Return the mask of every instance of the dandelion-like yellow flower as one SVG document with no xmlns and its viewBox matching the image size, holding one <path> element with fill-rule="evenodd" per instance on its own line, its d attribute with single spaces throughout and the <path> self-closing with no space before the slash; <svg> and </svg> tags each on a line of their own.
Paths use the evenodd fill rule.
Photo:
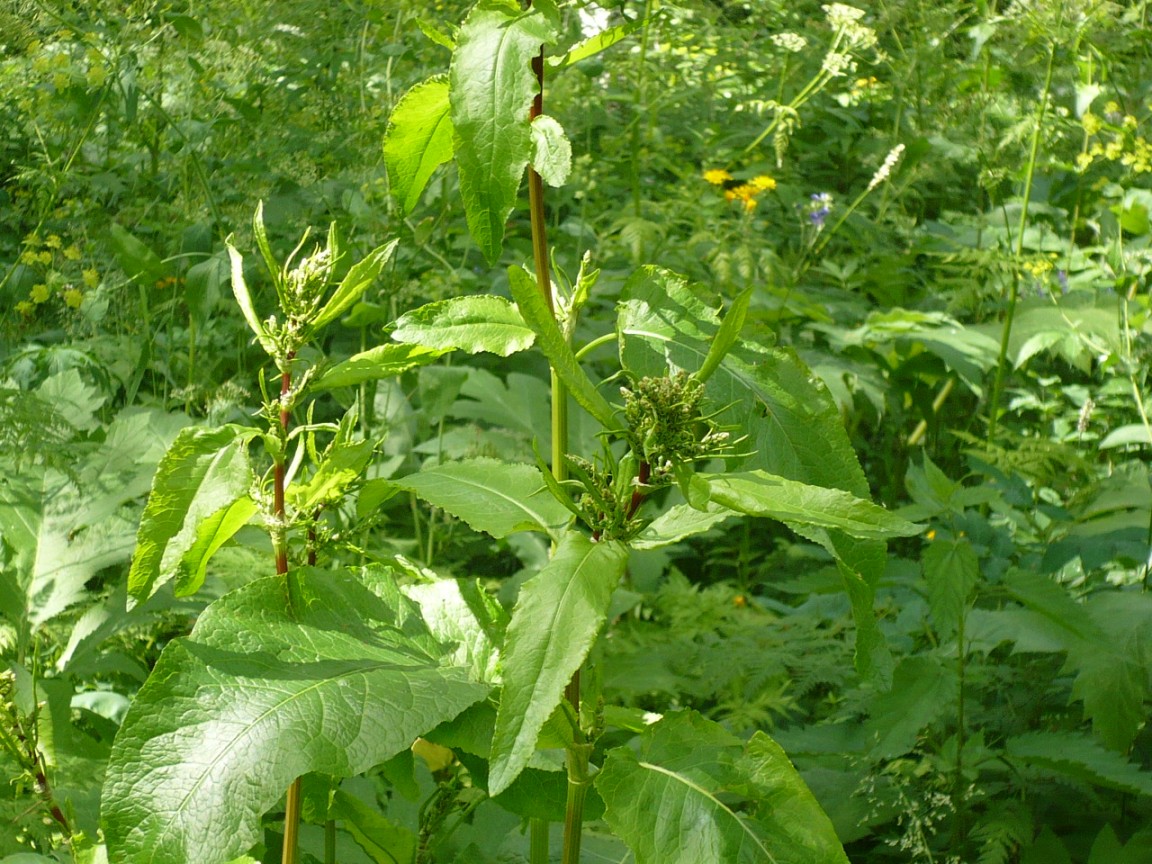
<svg viewBox="0 0 1152 864">
<path fill-rule="evenodd" d="M 79 289 L 73 288 L 69 288 L 63 292 L 63 298 L 66 306 L 72 309 L 79 309 L 82 303 L 83 295 Z"/>
<path fill-rule="evenodd" d="M 703 177 L 707 182 L 713 185 L 721 185 L 726 181 L 732 179 L 732 175 L 725 169 L 709 169 L 704 172 Z"/>
<path fill-rule="evenodd" d="M 777 187 L 777 183 L 772 177 L 765 175 L 758 175 L 750 180 L 747 185 L 757 192 L 769 191 L 773 190 Z"/>
</svg>

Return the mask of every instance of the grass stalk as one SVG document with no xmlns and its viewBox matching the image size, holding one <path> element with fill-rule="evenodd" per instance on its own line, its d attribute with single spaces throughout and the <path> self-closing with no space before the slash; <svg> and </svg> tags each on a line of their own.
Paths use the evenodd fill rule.
<svg viewBox="0 0 1152 864">
<path fill-rule="evenodd" d="M 1019 295 L 1019 265 L 1023 255 L 1024 239 L 1040 144 L 1043 134 L 1043 126 L 1053 79 L 1057 46 L 1054 41 L 1050 46 L 1046 72 L 1036 118 L 1025 175 L 1025 185 L 1014 253 L 1014 264 L 1008 305 L 1005 315 L 995 376 L 989 403 L 989 415 L 987 439 L 989 445 L 994 444 L 998 426 L 1000 405 L 1002 398 L 1008 348 Z"/>
</svg>

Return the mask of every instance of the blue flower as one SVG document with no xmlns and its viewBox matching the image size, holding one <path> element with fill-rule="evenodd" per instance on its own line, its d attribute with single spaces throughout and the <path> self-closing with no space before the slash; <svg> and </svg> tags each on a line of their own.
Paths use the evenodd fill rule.
<svg viewBox="0 0 1152 864">
<path fill-rule="evenodd" d="M 826 217 L 831 213 L 832 197 L 829 193 L 813 193 L 810 197 L 810 203 L 808 206 L 808 217 L 812 225 L 818 230 L 824 228 Z"/>
</svg>

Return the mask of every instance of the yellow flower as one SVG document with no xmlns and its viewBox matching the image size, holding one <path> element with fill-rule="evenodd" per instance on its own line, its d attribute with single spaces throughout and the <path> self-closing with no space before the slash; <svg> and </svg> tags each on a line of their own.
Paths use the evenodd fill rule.
<svg viewBox="0 0 1152 864">
<path fill-rule="evenodd" d="M 46 302 L 50 294 L 48 285 L 41 283 L 33 286 L 30 292 L 30 298 L 34 303 L 39 304 Z"/>
<path fill-rule="evenodd" d="M 28 301 L 21 301 L 16 304 L 15 309 L 18 313 L 24 316 L 29 316 L 33 313 L 35 308 L 34 304 Z"/>
<path fill-rule="evenodd" d="M 99 283 L 99 272 L 94 268 L 90 268 L 82 271 L 82 278 L 86 287 L 91 288 L 95 288 Z"/>
<path fill-rule="evenodd" d="M 63 292 L 63 298 L 67 307 L 74 309 L 79 309 L 83 298 L 83 294 L 79 289 L 73 288 L 69 288 Z"/>
<path fill-rule="evenodd" d="M 709 169 L 704 172 L 703 177 L 707 182 L 713 185 L 721 185 L 726 181 L 732 179 L 732 175 L 725 169 Z"/>
<path fill-rule="evenodd" d="M 52 253 L 46 250 L 41 252 L 37 254 L 38 261 L 43 264 L 47 265 L 52 263 L 53 257 Z"/>
<path fill-rule="evenodd" d="M 39 254 L 31 250 L 25 250 L 20 256 L 20 263 L 29 266 L 33 266 L 39 263 Z"/>
<path fill-rule="evenodd" d="M 60 249 L 62 246 L 62 240 L 58 235 L 52 234 L 45 239 L 45 244 L 48 248 L 55 249 Z"/>
<path fill-rule="evenodd" d="M 930 529 L 925 535 L 927 540 L 930 541 L 934 540 L 936 536 L 937 531 L 936 533 L 935 529 Z"/>
<path fill-rule="evenodd" d="M 777 183 L 772 177 L 765 175 L 757 175 L 747 184 L 758 193 L 760 192 L 773 190 L 777 187 Z"/>
<path fill-rule="evenodd" d="M 81 251 L 77 245 L 73 244 L 67 247 L 62 251 L 65 258 L 72 261 L 78 261 L 81 257 Z"/>
<path fill-rule="evenodd" d="M 1085 113 L 1081 120 L 1081 124 L 1085 132 L 1089 137 L 1097 134 L 1103 126 L 1103 121 L 1098 117 L 1091 113 Z"/>
</svg>

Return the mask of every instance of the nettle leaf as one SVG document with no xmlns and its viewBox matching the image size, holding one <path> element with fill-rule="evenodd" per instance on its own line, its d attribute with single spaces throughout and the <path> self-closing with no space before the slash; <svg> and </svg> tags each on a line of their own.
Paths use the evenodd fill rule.
<svg viewBox="0 0 1152 864">
<path fill-rule="evenodd" d="M 709 500 L 737 512 L 755 516 L 773 518 L 785 522 L 839 530 L 850 536 L 865 539 L 882 539 L 901 536 L 916 536 L 923 528 L 911 523 L 875 504 L 839 489 L 831 489 L 798 482 L 758 470 L 731 474 L 695 474 L 691 482 L 700 487 L 706 487 Z"/>
<path fill-rule="evenodd" d="M 117 222 L 112 222 L 108 228 L 108 237 L 118 264 L 131 280 L 148 287 L 164 277 L 165 269 L 163 262 L 153 250 Z"/>
<path fill-rule="evenodd" d="M 1003 746 L 1008 759 L 1053 773 L 1096 785 L 1144 796 L 1152 796 L 1152 772 L 1145 771 L 1122 755 L 1102 747 L 1087 737 L 1069 732 L 1033 732 L 1008 739 Z"/>
<path fill-rule="evenodd" d="M 530 128 L 532 152 L 530 162 L 545 183 L 553 187 L 560 187 L 566 182 L 571 170 L 572 153 L 570 141 L 561 125 L 552 117 L 545 115 L 539 115 L 532 121 Z"/>
<path fill-rule="evenodd" d="M 927 584 L 929 605 L 934 623 L 941 634 L 950 635 L 957 630 L 960 618 L 980 577 L 980 565 L 975 550 L 966 538 L 954 540 L 943 540 L 933 541 L 924 552 L 922 563 Z"/>
<path fill-rule="evenodd" d="M 395 377 L 407 371 L 433 362 L 443 355 L 445 351 L 420 345 L 384 344 L 360 353 L 332 367 L 313 383 L 313 388 L 319 390 L 358 386 L 363 383 Z"/>
<path fill-rule="evenodd" d="M 542 3 L 525 10 L 509 0 L 480 0 L 461 26 L 449 73 L 451 116 L 455 130 L 454 145 L 460 180 L 460 188 L 470 232 L 490 263 L 501 254 L 506 221 L 513 208 L 523 172 L 533 152 L 528 111 L 539 87 L 530 63 L 544 43 L 553 44 L 558 36 L 558 17 Z"/>
<path fill-rule="evenodd" d="M 508 269 L 510 289 L 525 321 L 539 337 L 541 349 L 549 360 L 552 368 L 568 389 L 574 400 L 584 408 L 607 429 L 614 430 L 620 427 L 612 407 L 596 388 L 579 363 L 558 325 L 552 312 L 538 290 L 535 280 L 522 268 L 514 266 Z"/>
<path fill-rule="evenodd" d="M 411 88 L 397 103 L 390 116 L 383 149 L 390 186 L 405 215 L 410 214 L 419 201 L 428 181 L 439 166 L 452 159 L 454 130 L 449 111 L 449 88 L 447 76 L 436 76 Z"/>
<path fill-rule="evenodd" d="M 257 430 L 228 426 L 217 429 L 187 428 L 181 431 L 158 466 L 137 535 L 137 543 L 128 580 L 129 597 L 135 601 L 147 600 L 164 582 L 180 577 L 179 588 L 193 592 L 200 584 L 195 574 L 202 575 L 208 549 L 214 550 L 228 538 L 220 535 L 224 529 L 239 530 L 237 519 L 219 517 L 249 492 L 254 481 L 248 455 L 248 444 Z M 201 522 L 213 519 L 210 540 L 201 531 Z"/>
<path fill-rule="evenodd" d="M 624 572 L 628 555 L 627 547 L 615 541 L 595 542 L 575 531 L 563 535 L 550 562 L 522 586 L 508 628 L 504 647 L 503 688 L 492 743 L 488 793 L 497 795 L 512 783 L 532 758 L 541 730 L 563 698 L 564 689 L 589 652 L 606 619 L 612 595 Z"/>
<path fill-rule="evenodd" d="M 415 738 L 488 695 L 489 686 L 469 681 L 465 669 L 445 668 L 427 647 L 436 644 L 416 620 L 401 618 L 411 613 L 383 599 L 349 574 L 306 569 L 255 581 L 213 603 L 201 616 L 189 637 L 171 642 L 130 708 L 114 744 L 103 793 L 102 822 L 112 862 L 169 861 L 225 862 L 245 852 L 262 838 L 261 816 L 275 805 L 292 779 L 312 771 L 343 777 L 360 773 L 408 748 Z"/>
<path fill-rule="evenodd" d="M 397 321 L 391 338 L 403 343 L 414 343 L 435 349 L 445 350 L 458 349 L 470 353 L 489 352 L 504 357 L 531 347 L 535 339 L 535 333 L 526 323 L 514 304 L 505 298 L 489 295 L 457 297 L 431 303 L 404 314 Z"/>
<path fill-rule="evenodd" d="M 611 750 L 595 784 L 607 808 L 604 819 L 633 851 L 637 864 L 697 864 L 701 862 L 794 862 L 798 864 L 848 864 L 831 822 L 778 744 L 759 731 L 746 743 L 691 711 L 666 716 L 642 734 L 638 753 L 627 746 Z"/>
<path fill-rule="evenodd" d="M 508 463 L 488 458 L 475 458 L 430 467 L 417 473 L 392 481 L 400 488 L 413 492 L 422 499 L 464 521 L 476 530 L 500 539 L 518 531 L 539 531 L 558 536 L 560 529 L 572 518 L 568 510 L 547 489 L 538 468 L 522 463 Z"/>
<path fill-rule="evenodd" d="M 875 698 L 870 707 L 870 717 L 865 730 L 874 742 L 873 754 L 878 758 L 893 758 L 909 752 L 914 746 L 920 731 L 946 712 L 954 711 L 958 694 L 957 676 L 954 665 L 945 666 L 937 658 L 927 655 L 916 655 L 904 658 L 894 671 L 892 690 Z"/>
</svg>

